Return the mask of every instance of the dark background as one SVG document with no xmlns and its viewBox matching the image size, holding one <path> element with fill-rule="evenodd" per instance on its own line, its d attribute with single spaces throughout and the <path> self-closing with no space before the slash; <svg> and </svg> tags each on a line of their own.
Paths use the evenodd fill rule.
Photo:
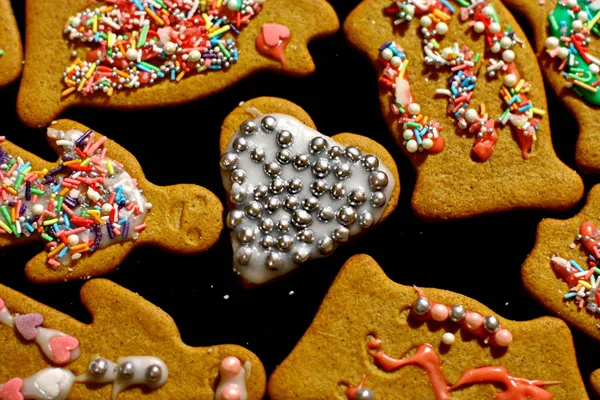
<svg viewBox="0 0 600 400">
<path fill-rule="evenodd" d="M 269 374 L 289 353 L 308 327 L 339 268 L 352 254 L 365 253 L 375 258 L 392 280 L 407 285 L 448 289 L 476 299 L 507 319 L 526 320 L 549 314 L 525 294 L 520 279 L 520 267 L 534 243 L 536 227 L 542 217 L 567 218 L 576 214 L 583 204 L 566 213 L 516 212 L 444 224 L 426 224 L 415 218 L 409 206 L 415 179 L 414 170 L 390 136 L 380 113 L 376 75 L 368 61 L 348 45 L 341 30 L 335 35 L 308 45 L 316 64 L 316 73 L 306 78 L 292 78 L 271 73 L 258 74 L 211 98 L 179 107 L 127 113 L 107 110 L 71 109 L 62 116 L 76 120 L 110 137 L 137 156 L 148 179 L 158 185 L 194 183 L 207 187 L 225 201 L 218 163 L 218 138 L 222 120 L 241 101 L 260 96 L 278 96 L 297 103 L 309 113 L 322 133 L 332 135 L 341 132 L 353 132 L 368 136 L 382 143 L 396 159 L 401 177 L 401 199 L 395 213 L 378 228 L 347 246 L 340 247 L 331 257 L 314 262 L 281 281 L 250 291 L 242 288 L 231 270 L 231 247 L 226 232 L 213 249 L 197 256 L 176 256 L 151 247 L 135 250 L 118 269 L 105 277 L 139 294 L 171 315 L 179 327 L 184 342 L 193 347 L 235 342 L 258 354 Z M 80 282 L 46 286 L 34 285 L 25 278 L 23 270 L 27 261 L 44 248 L 40 242 L 27 246 L 0 250 L 0 282 L 84 322 L 90 322 L 90 317 L 79 301 Z M 20 123 L 14 110 L 19 81 L 0 91 L 0 134 L 30 151 L 51 160 L 56 157 L 49 148 L 43 131 L 29 129 Z M 574 169 L 574 151 L 577 132 L 575 121 L 547 87 L 554 146 L 559 157 Z M 587 384 L 589 374 L 600 365 L 600 345 L 586 336 L 574 330 L 573 334 L 582 375 Z M 330 0 L 342 22 L 359 0 Z M 22 32 L 24 24 L 24 3 L 14 0 L 13 7 Z M 177 137 L 201 140 L 202 146 L 188 146 Z M 587 191 L 599 178 L 584 176 Z M 351 76 L 341 75 L 340 70 L 351 70 Z"/>
</svg>

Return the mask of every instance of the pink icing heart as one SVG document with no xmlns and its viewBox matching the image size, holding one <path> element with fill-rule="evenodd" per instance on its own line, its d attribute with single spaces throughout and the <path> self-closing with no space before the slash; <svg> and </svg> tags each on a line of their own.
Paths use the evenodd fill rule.
<svg viewBox="0 0 600 400">
<path fill-rule="evenodd" d="M 49 342 L 50 351 L 51 351 L 55 359 L 58 364 L 65 364 L 69 362 L 71 357 L 71 352 L 75 350 L 79 347 L 79 343 L 77 339 L 73 337 L 69 336 L 59 336 L 52 338 Z"/>
<path fill-rule="evenodd" d="M 5 306 L 5 302 L 3 301 L 4 300 L 0 298 L 0 310 L 2 310 Z"/>
<path fill-rule="evenodd" d="M 0 387 L 0 400 L 24 400 L 24 396 L 20 392 L 23 386 L 23 381 L 19 378 L 13 378 L 1 386 Z"/>
<path fill-rule="evenodd" d="M 277 46 L 280 40 L 286 39 L 290 37 L 290 30 L 285 26 L 277 24 L 269 23 L 265 23 L 262 28 L 262 33 L 266 44 L 270 46 Z"/>
<path fill-rule="evenodd" d="M 29 341 L 34 339 L 37 337 L 38 333 L 37 327 L 43 323 L 44 319 L 42 315 L 36 313 L 34 314 L 29 314 L 19 315 L 14 318 L 15 325 L 18 331 L 24 339 Z"/>
</svg>

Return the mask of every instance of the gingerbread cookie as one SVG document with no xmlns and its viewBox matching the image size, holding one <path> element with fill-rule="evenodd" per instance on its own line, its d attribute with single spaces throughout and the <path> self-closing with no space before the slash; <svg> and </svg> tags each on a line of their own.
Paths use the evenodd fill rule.
<svg viewBox="0 0 600 400">
<path fill-rule="evenodd" d="M 418 176 L 411 206 L 419 217 L 434 220 L 463 218 L 515 209 L 565 209 L 573 206 L 583 195 L 582 180 L 556 157 L 552 144 L 548 119 L 545 115 L 546 102 L 542 79 L 538 69 L 530 66 L 535 57 L 516 21 L 498 1 L 452 0 L 365 0 L 349 15 L 344 27 L 347 38 L 376 65 L 379 80 L 382 111 L 393 136 L 414 165 Z"/>
<path fill-rule="evenodd" d="M 146 0 L 91 2 L 84 0 L 57 1 L 51 4 L 46 1 L 29 0 L 27 4 L 27 62 L 17 102 L 17 111 L 23 122 L 31 126 L 44 126 L 66 109 L 75 105 L 124 109 L 138 109 L 180 104 L 206 97 L 224 89 L 260 70 L 272 70 L 295 76 L 303 76 L 314 72 L 314 64 L 307 48 L 308 41 L 333 34 L 340 27 L 336 14 L 326 0 L 196 0 L 192 1 L 172 0 Z"/>
<path fill-rule="evenodd" d="M 598 369 L 591 374 L 590 379 L 591 386 L 597 396 L 600 396 L 600 369 Z"/>
<path fill-rule="evenodd" d="M 13 13 L 10 0 L 0 0 L 0 88 L 16 80 L 21 74 L 23 67 L 23 53 L 19 30 Z"/>
<path fill-rule="evenodd" d="M 248 350 L 236 345 L 219 345 L 203 348 L 192 348 L 182 342 L 174 321 L 159 308 L 133 293 L 108 280 L 95 279 L 83 285 L 80 299 L 93 316 L 91 325 L 84 324 L 0 284 L 0 336 L 3 344 L 0 356 L 0 400 L 29 399 L 58 400 L 67 399 L 150 399 L 199 399 L 230 400 L 262 399 L 265 389 L 265 371 L 257 357 Z"/>
<path fill-rule="evenodd" d="M 596 339 L 600 340 L 600 321 L 597 317 L 600 313 L 600 295 L 597 291 L 600 273 L 598 266 L 600 255 L 598 244 L 600 232 L 596 227 L 600 225 L 600 186 L 595 186 L 590 190 L 586 206 L 573 218 L 566 220 L 545 219 L 539 224 L 535 246 L 524 263 L 522 269 L 522 280 L 528 292 L 546 308 L 566 321 Z"/>
<path fill-rule="evenodd" d="M 396 208 L 400 192 L 399 175 L 392 157 L 382 146 L 367 137 L 346 133 L 328 137 L 316 131 L 314 124 L 303 109 L 283 99 L 265 97 L 251 100 L 241 105 L 226 118 L 221 131 L 221 166 L 224 185 L 229 197 L 229 210 L 227 224 L 231 230 L 234 270 L 246 285 L 253 286 L 262 284 L 287 274 L 311 259 L 323 257 L 332 253 L 337 247 L 381 222 Z"/>
<path fill-rule="evenodd" d="M 47 162 L 6 141 L 0 141 L 0 178 L 2 182 L 0 189 L 0 247 L 38 240 L 45 242 L 46 250 L 29 261 L 26 268 L 28 278 L 39 283 L 49 283 L 67 280 L 84 279 L 105 274 L 115 269 L 136 246 L 154 245 L 176 253 L 192 254 L 206 250 L 216 243 L 222 230 L 222 205 L 216 196 L 205 188 L 192 184 L 161 187 L 146 181 L 141 167 L 133 155 L 106 137 L 74 121 L 60 120 L 48 128 L 48 141 L 60 156 L 58 163 Z"/>
<path fill-rule="evenodd" d="M 290 355 L 277 368 L 269 380 L 268 391 L 271 399 L 344 399 L 353 400 L 405 398 L 418 399 L 511 399 L 516 398 L 545 399 L 588 398 L 577 365 L 571 334 L 567 326 L 559 319 L 547 317 L 521 322 L 506 320 L 474 300 L 452 292 L 436 289 L 422 289 L 399 285 L 389 280 L 374 260 L 367 255 L 356 255 L 347 261 L 332 285 L 311 325 Z M 553 332 L 547 336 L 541 332 Z"/>
<path fill-rule="evenodd" d="M 597 23 L 600 16 L 600 8 L 597 2 L 585 0 L 547 0 L 543 2 L 512 0 L 503 0 L 508 7 L 521 14 L 528 20 L 533 31 L 536 51 L 539 64 L 549 85 L 576 119 L 579 129 L 579 136 L 577 140 L 575 158 L 578 166 L 583 172 L 594 173 L 600 172 L 600 154 L 595 143 L 600 137 L 598 133 L 598 123 L 600 96 L 597 89 L 600 66 L 600 44 L 597 39 L 600 29 Z"/>
</svg>

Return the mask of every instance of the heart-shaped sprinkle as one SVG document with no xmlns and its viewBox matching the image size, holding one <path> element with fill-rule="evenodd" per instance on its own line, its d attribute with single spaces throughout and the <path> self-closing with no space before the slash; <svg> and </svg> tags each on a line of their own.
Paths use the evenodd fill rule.
<svg viewBox="0 0 600 400">
<path fill-rule="evenodd" d="M 4 384 L 0 386 L 0 400 L 24 400 L 24 396 L 20 393 L 23 386 L 23 381 L 19 378 L 13 378 Z"/>
<path fill-rule="evenodd" d="M 3 299 L 0 298 L 0 309 L 1 311 L 4 307 L 5 309 L 5 301 L 4 303 Z"/>
<path fill-rule="evenodd" d="M 262 33 L 266 44 L 270 46 L 275 46 L 279 45 L 279 41 L 289 38 L 291 34 L 289 29 L 285 26 L 277 24 L 271 23 L 264 23 L 262 29 Z"/>
<path fill-rule="evenodd" d="M 65 364 L 69 362 L 71 358 L 71 353 L 79 347 L 79 343 L 77 339 L 73 337 L 69 336 L 59 336 L 52 338 L 49 342 L 49 346 L 55 360 L 59 364 Z"/>
<path fill-rule="evenodd" d="M 227 225 L 233 230 L 234 268 L 247 283 L 260 284 L 284 275 L 310 259 L 327 256 L 341 243 L 348 241 L 350 237 L 376 225 L 393 193 L 395 184 L 393 175 L 377 156 L 365 154 L 355 146 L 346 147 L 310 128 L 291 116 L 276 114 L 245 121 L 233 137 L 220 161 L 223 181 L 233 207 L 227 217 Z"/>
<path fill-rule="evenodd" d="M 29 341 L 33 340 L 37 337 L 38 333 L 37 327 L 43 323 L 44 319 L 42 315 L 37 313 L 32 314 L 28 314 L 18 315 L 14 317 L 15 326 L 17 330 L 21 335 L 24 339 Z"/>
</svg>

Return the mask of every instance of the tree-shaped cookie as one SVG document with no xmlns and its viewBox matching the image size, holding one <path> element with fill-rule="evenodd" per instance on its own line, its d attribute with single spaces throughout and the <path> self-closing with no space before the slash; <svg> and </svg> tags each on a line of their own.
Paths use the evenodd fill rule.
<svg viewBox="0 0 600 400">
<path fill-rule="evenodd" d="M 6 141 L 1 142 L 0 163 L 0 247 L 36 240 L 44 241 L 46 249 L 27 263 L 26 275 L 35 282 L 46 283 L 88 278 L 105 274 L 115 269 L 136 246 L 154 245 L 176 253 L 192 254 L 208 249 L 218 240 L 222 227 L 222 205 L 216 196 L 205 188 L 195 185 L 156 186 L 146 180 L 141 167 L 133 155 L 110 139 L 78 123 L 67 120 L 60 120 L 48 128 L 48 140 L 60 157 L 57 163 L 50 163 Z"/>
<path fill-rule="evenodd" d="M 506 320 L 474 300 L 452 292 L 436 289 L 421 289 L 397 284 L 389 280 L 374 260 L 367 255 L 356 255 L 347 261 L 332 285 L 311 325 L 289 356 L 277 368 L 269 380 L 268 391 L 271 399 L 385 399 L 400 398 L 423 399 L 504 399 L 513 398 L 547 399 L 588 398 L 578 369 L 571 335 L 567 326 L 559 319 L 547 317 L 521 322 Z"/>
<path fill-rule="evenodd" d="M 340 245 L 369 230 L 389 216 L 397 204 L 400 191 L 399 175 L 393 159 L 386 149 L 367 137 L 346 133 L 328 137 L 318 132 L 307 113 L 298 106 L 283 99 L 265 97 L 247 101 L 228 115 L 223 124 L 220 138 L 222 178 L 229 200 L 228 226 L 231 230 L 234 269 L 247 286 L 256 286 L 283 276 L 312 259 L 328 256 Z"/>
<path fill-rule="evenodd" d="M 595 2 L 586 0 L 548 0 L 543 2 L 512 0 L 503 0 L 506 5 L 526 18 L 533 30 L 537 58 L 546 80 L 567 108 L 576 118 L 579 129 L 575 158 L 579 168 L 585 172 L 596 173 L 600 172 L 600 155 L 596 143 L 600 137 L 598 133 L 600 96 L 597 89 L 599 83 L 598 74 L 600 70 L 600 44 L 598 37 L 600 30 L 598 23 L 600 9 Z"/>
<path fill-rule="evenodd" d="M 332 34 L 340 27 L 335 12 L 325 0 L 197 0 L 188 2 L 179 0 L 143 0 L 88 2 L 81 0 L 56 1 L 53 5 L 41 0 L 28 0 L 26 10 L 27 34 L 26 65 L 17 103 L 17 112 L 24 123 L 31 126 L 44 126 L 66 109 L 75 105 L 124 109 L 137 109 L 185 103 L 214 94 L 261 70 L 272 70 L 295 76 L 303 76 L 313 72 L 315 67 L 307 48 L 308 41 Z"/>
<path fill-rule="evenodd" d="M 545 115 L 546 101 L 541 75 L 535 65 L 535 56 L 516 21 L 499 1 L 453 0 L 365 0 L 349 15 L 344 27 L 347 38 L 376 66 L 379 82 L 381 107 L 390 131 L 414 165 L 418 176 L 411 206 L 419 217 L 436 220 L 461 218 L 515 209 L 565 209 L 574 205 L 583 195 L 582 182 L 576 174 L 558 160 L 553 150 L 548 119 Z"/>
<path fill-rule="evenodd" d="M 0 0 L 0 87 L 4 86 L 12 82 L 19 77 L 23 68 L 23 53 L 19 30 L 13 13 L 10 0 Z"/>
<path fill-rule="evenodd" d="M 17 395 L 22 393 L 26 399 L 32 398 L 49 400 L 70 399 L 114 399 L 118 393 L 118 399 L 213 399 L 217 400 L 238 399 L 262 399 L 265 389 L 265 372 L 259 359 L 248 350 L 236 345 L 217 345 L 205 348 L 193 348 L 184 344 L 173 320 L 159 308 L 133 293 L 108 280 L 95 279 L 83 285 L 80 298 L 93 317 L 91 325 L 84 324 L 4 286 L 0 286 L 0 336 L 3 346 L 0 355 L 0 400 L 23 399 Z M 46 397 L 28 397 L 25 393 L 46 392 Z M 53 354 L 67 354 L 67 358 L 56 360 Z M 49 356 L 39 351 L 43 344 L 47 347 Z M 34 340 L 42 345 L 31 344 Z"/>
</svg>

